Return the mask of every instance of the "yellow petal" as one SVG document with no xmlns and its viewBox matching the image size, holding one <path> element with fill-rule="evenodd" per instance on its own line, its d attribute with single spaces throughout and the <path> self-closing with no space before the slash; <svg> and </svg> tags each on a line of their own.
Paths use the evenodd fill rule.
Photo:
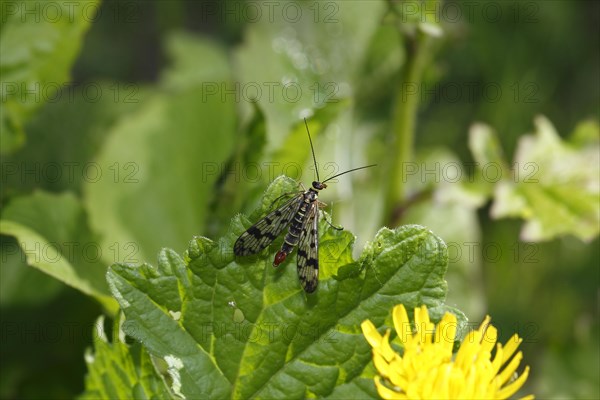
<svg viewBox="0 0 600 400">
<path fill-rule="evenodd" d="M 415 324 L 420 343 L 431 343 L 433 338 L 434 330 L 434 324 L 430 320 L 427 308 L 424 304 L 420 308 L 415 308 L 414 312 Z"/>
<path fill-rule="evenodd" d="M 404 369 L 402 363 L 400 359 L 396 359 L 390 363 L 389 370 L 389 374 L 388 378 L 392 384 L 400 388 L 408 387 L 408 381 L 406 378 Z"/>
<path fill-rule="evenodd" d="M 477 335 L 476 331 L 470 331 L 463 340 L 456 355 L 455 360 L 455 365 L 459 368 L 463 369 L 464 371 L 468 371 L 468 370 L 472 364 L 473 358 L 478 346 Z"/>
<path fill-rule="evenodd" d="M 498 380 L 501 386 L 508 381 L 512 376 L 518 367 L 523 357 L 522 352 L 518 352 L 504 369 L 497 377 Z"/>
<path fill-rule="evenodd" d="M 495 356 L 492 362 L 492 371 L 494 376 L 497 375 L 497 374 L 504 362 L 503 353 L 504 355 L 504 350 L 501 344 L 497 344 Z"/>
<path fill-rule="evenodd" d="M 380 347 L 377 349 L 383 356 L 387 362 L 391 361 L 395 358 L 397 354 L 391 347 L 389 341 L 390 334 L 390 330 L 388 329 L 380 343 L 381 343 Z"/>
<path fill-rule="evenodd" d="M 407 338 L 412 336 L 412 330 L 408 316 L 405 308 L 403 304 L 399 304 L 393 308 L 392 315 L 393 319 L 394 327 L 397 333 L 399 339 L 401 343 L 405 344 L 407 342 Z"/>
<path fill-rule="evenodd" d="M 408 397 L 404 394 L 403 393 L 394 391 L 395 390 L 390 389 L 383 384 L 380 377 L 375 377 L 374 379 L 376 387 L 377 387 L 378 394 L 384 399 L 407 399 Z"/>
<path fill-rule="evenodd" d="M 512 356 L 519 346 L 523 339 L 521 338 L 516 334 L 514 334 L 506 343 L 505 345 L 504 352 L 503 364 L 507 362 Z"/>
<path fill-rule="evenodd" d="M 514 381 L 509 384 L 498 391 L 497 396 L 499 398 L 505 399 L 511 396 L 523 386 L 528 377 L 529 371 L 529 366 L 527 366 L 522 374 Z"/>
<path fill-rule="evenodd" d="M 488 325 L 488 326 L 482 338 L 481 347 L 482 350 L 490 353 L 496 343 L 498 334 L 497 329 L 492 325 Z"/>
<path fill-rule="evenodd" d="M 481 343 L 484 336 L 489 325 L 490 325 L 491 317 L 487 314 L 480 326 L 477 330 L 473 331 L 473 334 L 474 342 L 479 343 Z"/>
<path fill-rule="evenodd" d="M 454 342 L 456 335 L 457 327 L 457 323 L 456 316 L 451 313 L 445 313 L 445 314 L 436 329 L 435 343 L 438 343 L 440 347 L 440 351 L 442 351 L 446 354 L 452 355 L 452 350 Z"/>
<path fill-rule="evenodd" d="M 482 331 L 490 324 L 491 318 L 489 315 L 486 315 L 486 316 L 480 325 L 478 331 Z"/>
<path fill-rule="evenodd" d="M 518 400 L 533 400 L 535 399 L 534 395 L 527 395 L 523 397 Z"/>
<path fill-rule="evenodd" d="M 389 377 L 391 373 L 389 364 L 381 354 L 374 349 L 373 352 L 373 362 L 376 369 L 378 370 L 379 374 L 385 377 Z"/>
<path fill-rule="evenodd" d="M 373 348 L 379 347 L 380 343 L 381 343 L 382 337 L 377 330 L 373 323 L 369 320 L 364 320 L 361 325 L 362 332 L 366 339 Z"/>
</svg>

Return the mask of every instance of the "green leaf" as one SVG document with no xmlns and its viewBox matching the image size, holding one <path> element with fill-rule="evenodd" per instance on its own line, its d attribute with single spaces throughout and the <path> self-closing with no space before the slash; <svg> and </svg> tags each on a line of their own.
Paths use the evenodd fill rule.
<svg viewBox="0 0 600 400">
<path fill-rule="evenodd" d="M 16 1 L 3 3 L 2 12 L 2 35 L 0 41 L 0 70 L 3 92 L 0 116 L 0 146 L 2 154 L 12 153 L 25 143 L 24 129 L 25 123 L 42 104 L 53 98 L 61 86 L 69 82 L 71 66 L 80 49 L 83 37 L 89 27 L 95 11 L 99 8 L 97 0 L 85 0 L 81 2 L 57 1 L 47 7 L 43 2 Z"/>
<path fill-rule="evenodd" d="M 598 207 L 600 200 L 600 189 L 598 185 L 598 177 L 600 173 L 600 147 L 597 141 L 585 141 L 584 145 L 579 144 L 575 146 L 561 140 L 551 123 L 544 117 L 540 116 L 535 119 L 536 134 L 524 136 L 520 139 L 513 166 L 512 176 L 508 177 L 497 184 L 491 213 L 494 218 L 511 217 L 521 217 L 527 221 L 521 232 L 521 239 L 531 241 L 543 241 L 567 234 L 571 234 L 585 241 L 589 241 L 596 237 L 600 229 L 600 211 Z M 596 123 L 596 134 L 599 129 Z"/>
<path fill-rule="evenodd" d="M 151 355 L 166 361 L 173 384 L 172 390 L 187 397 L 234 398 L 293 398 L 333 396 L 337 385 L 363 387 L 362 392 L 374 396 L 374 385 L 365 369 L 371 362 L 371 350 L 360 330 L 360 323 L 368 318 L 378 326 L 391 322 L 390 311 L 393 304 L 404 303 L 409 310 L 424 303 L 437 312 L 449 309 L 443 303 L 447 289 L 444 279 L 447 263 L 447 249 L 443 241 L 421 226 L 411 225 L 394 229 L 382 228 L 356 261 L 351 258 L 353 235 L 348 232 L 337 232 L 324 223 L 320 225 L 321 238 L 320 257 L 322 266 L 319 287 L 314 295 L 306 295 L 301 289 L 295 269 L 295 257 L 291 257 L 276 270 L 271 267 L 276 245 L 256 256 L 235 259 L 232 250 L 233 242 L 251 223 L 239 215 L 233 220 L 231 232 L 216 242 L 204 237 L 195 237 L 184 257 L 168 249 L 161 250 L 157 267 L 146 264 L 138 266 L 116 264 L 109 268 L 108 282 L 126 317 L 123 330 L 144 344 Z M 291 178 L 279 177 L 268 189 L 260 211 L 264 212 L 274 199 L 297 185 Z"/>
<path fill-rule="evenodd" d="M 233 148 L 236 122 L 235 105 L 232 101 L 221 101 L 221 97 L 206 97 L 201 81 L 212 79 L 217 85 L 230 79 L 230 69 L 221 68 L 217 78 L 212 68 L 200 69 L 193 78 L 187 61 L 175 59 L 174 63 L 188 77 L 189 86 L 177 81 L 174 69 L 163 76 L 164 89 L 154 92 L 138 105 L 135 111 L 123 117 L 108 131 L 104 145 L 95 163 L 105 168 L 106 173 L 94 181 L 87 181 L 84 187 L 84 201 L 90 214 L 91 227 L 101 235 L 101 246 L 104 252 L 115 246 L 120 247 L 123 258 L 131 253 L 138 260 L 153 258 L 162 246 L 179 246 L 201 229 L 207 220 L 216 181 Z M 205 64 L 225 65 L 226 55 L 220 47 L 191 35 L 175 34 L 167 41 L 170 54 L 183 56 L 185 48 L 190 53 L 184 57 L 202 59 Z M 125 247 L 133 244 L 134 248 L 129 250 Z"/>
<path fill-rule="evenodd" d="M 10 236 L 0 235 L 0 256 L 2 260 L 2 264 L 0 282 L 0 303 L 4 307 L 29 305 L 30 306 L 43 304 L 49 301 L 59 293 L 63 286 L 59 281 L 52 279 L 38 270 L 28 267 L 26 256 L 20 247 L 18 242 L 15 238 Z"/>
<path fill-rule="evenodd" d="M 121 328 L 121 319 L 117 317 L 113 327 L 112 343 L 109 342 L 104 330 L 104 317 L 99 317 L 95 325 L 94 340 L 94 352 L 88 349 L 85 355 L 88 373 L 85 379 L 85 391 L 80 397 L 81 399 L 116 398 L 124 399 L 128 398 L 163 399 L 173 397 L 155 369 L 150 355 L 138 342 L 128 346 L 124 341 L 125 336 Z"/>
<path fill-rule="evenodd" d="M 588 146 L 598 145 L 600 138 L 600 134 L 598 122 L 594 120 L 586 120 L 579 123 L 575 128 L 570 141 L 573 146 L 577 148 L 582 148 Z"/>
<path fill-rule="evenodd" d="M 27 193 L 35 189 L 59 192 L 67 190 L 79 193 L 84 182 L 93 183 L 100 179 L 113 179 L 128 171 L 119 171 L 113 161 L 103 166 L 94 159 L 113 124 L 121 117 L 134 111 L 143 100 L 146 88 L 141 88 L 135 84 L 125 84 L 120 82 L 100 81 L 69 87 L 60 93 L 57 101 L 48 103 L 35 113 L 26 126 L 28 134 L 36 138 L 19 150 L 3 158 L 3 182 L 0 193 L 4 198 L 13 193 Z M 88 89 L 96 95 L 85 94 Z"/>
<path fill-rule="evenodd" d="M 91 233 L 87 224 L 86 215 L 76 197 L 68 192 L 59 196 L 39 191 L 27 196 L 13 199 L 5 209 L 0 224 L 0 233 L 15 237 L 25 256 L 27 264 L 97 299 L 111 312 L 116 309 L 116 304 L 110 296 L 105 279 L 106 268 L 96 236 Z"/>
</svg>

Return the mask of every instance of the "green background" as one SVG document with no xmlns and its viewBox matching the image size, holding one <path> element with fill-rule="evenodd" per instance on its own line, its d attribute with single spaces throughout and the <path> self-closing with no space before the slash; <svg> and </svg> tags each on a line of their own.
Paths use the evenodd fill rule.
<svg viewBox="0 0 600 400">
<path fill-rule="evenodd" d="M 488 313 L 504 342 L 516 331 L 523 339 L 524 363 L 531 366 L 531 375 L 522 393 L 534 393 L 538 398 L 599 397 L 598 292 L 599 274 L 598 215 L 599 5 L 590 1 L 470 2 L 471 8 L 453 2 L 427 3 L 440 14 L 414 15 L 410 3 L 374 1 L 274 2 L 272 12 L 265 3 L 228 1 L 80 2 L 59 17 L 41 2 L 1 2 L 2 134 L 2 259 L 0 297 L 2 336 L 0 394 L 2 398 L 72 397 L 84 391 L 84 350 L 92 345 L 93 324 L 99 314 L 116 310 L 104 279 L 105 268 L 114 262 L 153 263 L 163 246 L 182 253 L 194 234 L 216 238 L 227 233 L 233 216 L 252 213 L 269 182 L 282 172 L 307 184 L 314 179 L 302 117 L 309 117 L 321 176 L 376 162 L 378 167 L 337 179 L 322 196 L 335 220 L 357 236 L 356 256 L 380 227 L 417 223 L 427 226 L 450 246 L 447 305 L 463 310 L 474 326 Z M 535 177 L 544 188 L 520 180 L 515 191 L 528 205 L 517 205 L 499 195 L 496 187 L 468 164 L 484 160 L 499 160 L 508 169 L 530 162 L 537 166 Z M 416 100 L 415 125 L 405 164 L 396 164 L 393 148 L 404 134 L 397 130 L 398 110 L 406 110 L 410 99 Z M 536 116 L 549 119 L 562 141 L 541 140 L 526 148 L 522 135 L 549 130 Z M 405 71 L 412 65 L 411 42 L 422 46 L 421 79 L 406 79 Z M 391 193 L 390 171 L 397 166 L 416 166 L 419 172 L 403 177 L 400 191 Z M 58 247 L 65 264 L 40 262 L 38 251 L 47 256 Z M 460 183 L 450 177 L 449 165 L 463 165 Z M 391 198 L 399 211 L 393 219 L 384 211 Z M 538 234 L 526 233 L 524 219 L 540 226 Z M 440 31 L 442 36 L 432 35 L 420 43 L 421 34 Z"/>
</svg>

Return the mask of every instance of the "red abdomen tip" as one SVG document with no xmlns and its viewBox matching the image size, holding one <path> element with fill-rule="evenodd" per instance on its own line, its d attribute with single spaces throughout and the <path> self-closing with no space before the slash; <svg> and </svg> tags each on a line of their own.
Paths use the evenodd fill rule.
<svg viewBox="0 0 600 400">
<path fill-rule="evenodd" d="M 274 259 L 273 266 L 276 267 L 280 264 L 286 259 L 287 253 L 283 252 L 284 251 L 279 251 L 276 255 Z"/>
</svg>

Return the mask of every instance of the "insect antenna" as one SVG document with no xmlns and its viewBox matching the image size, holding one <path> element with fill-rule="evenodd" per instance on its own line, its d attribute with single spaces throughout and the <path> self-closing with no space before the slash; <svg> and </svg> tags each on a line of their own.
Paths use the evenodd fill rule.
<svg viewBox="0 0 600 400">
<path fill-rule="evenodd" d="M 316 173 L 317 179 L 317 181 L 320 181 L 318 169 L 312 141 L 309 131 L 308 125 L 305 117 L 304 119 L 305 125 L 306 127 L 309 140 L 311 148 L 312 155 Z"/>
<path fill-rule="evenodd" d="M 377 164 L 372 164 L 370 165 L 364 166 L 351 169 L 335 175 L 326 179 L 320 183 L 324 183 L 335 178 L 348 173 L 355 171 L 372 167 L 377 166 Z"/>
</svg>

